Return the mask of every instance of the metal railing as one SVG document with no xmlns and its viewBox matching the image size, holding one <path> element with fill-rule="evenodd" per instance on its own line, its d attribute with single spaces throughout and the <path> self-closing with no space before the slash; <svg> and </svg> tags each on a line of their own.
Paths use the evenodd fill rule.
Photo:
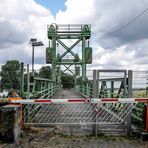
<svg viewBox="0 0 148 148">
<path fill-rule="evenodd" d="M 96 78 L 93 84 L 96 83 L 93 90 L 92 86 L 92 84 L 90 88 L 86 87 L 85 82 L 83 85 L 79 86 L 79 91 L 86 97 L 90 97 L 94 95 L 95 96 L 101 98 L 122 98 L 127 97 L 146 98 L 147 96 L 148 89 L 147 84 L 147 72 L 145 71 L 131 71 L 130 78 L 129 78 L 128 74 L 129 73 L 124 70 L 100 70 L 97 72 L 96 70 Z M 144 103 L 136 103 L 136 105 L 133 109 L 131 113 L 131 121 L 133 124 L 141 129 L 144 129 L 145 125 L 145 108 L 146 104 Z M 108 106 L 112 105 L 111 106 L 117 109 L 121 107 L 116 104 L 108 104 Z"/>
<path fill-rule="evenodd" d="M 82 30 L 85 25 L 86 24 L 81 25 L 83 24 L 51 24 L 54 26 L 58 33 L 72 33 L 70 32 L 74 33 L 72 32 L 77 32 L 81 33 Z M 89 29 L 90 31 L 91 29 L 91 25 L 87 25 Z M 48 25 L 47 28 L 50 28 L 50 25 Z"/>
<path fill-rule="evenodd" d="M 132 97 L 143 98 L 148 97 L 147 92 L 147 72 L 145 71 L 133 71 L 132 84 Z M 137 103 L 135 107 L 132 112 L 131 116 L 132 118 L 131 117 L 132 121 L 131 119 L 133 125 L 140 129 L 145 129 L 146 112 L 146 103 Z"/>
<path fill-rule="evenodd" d="M 31 96 L 33 97 L 37 97 L 41 99 L 45 98 L 47 99 L 53 96 L 59 88 L 59 86 L 60 85 L 56 84 L 57 83 L 53 81 L 48 79 L 40 78 L 35 77 L 34 80 L 33 85 L 32 83 L 33 87 L 32 91 L 34 94 L 34 91 L 36 96 Z"/>
<path fill-rule="evenodd" d="M 22 70 L 22 75 L 25 74 L 26 74 L 26 80 L 27 78 L 25 85 L 26 83 L 25 88 L 26 88 L 23 93 L 24 94 L 23 98 L 37 99 L 41 98 L 40 99 L 46 98 L 47 99 L 52 97 L 60 87 L 59 84 L 58 84 L 54 81 L 46 78 L 42 78 L 37 75 L 39 75 L 38 73 L 40 72 L 36 71 L 35 71 L 34 75 L 32 75 L 32 71 L 30 71 L 29 66 L 28 64 L 27 67 L 27 71 Z"/>
<path fill-rule="evenodd" d="M 81 92 L 81 95 L 87 98 L 92 97 L 92 81 L 87 81 L 89 82 L 84 82 L 80 85 L 77 85 L 76 88 L 76 92 L 77 90 L 80 94 Z"/>
</svg>

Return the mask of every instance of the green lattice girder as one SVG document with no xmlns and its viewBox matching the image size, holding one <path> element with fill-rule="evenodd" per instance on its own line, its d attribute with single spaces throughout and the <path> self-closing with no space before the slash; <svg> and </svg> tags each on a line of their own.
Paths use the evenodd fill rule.
<svg viewBox="0 0 148 148">
<path fill-rule="evenodd" d="M 91 63 L 91 60 L 89 60 L 88 55 L 92 53 L 92 49 L 91 51 L 90 48 L 86 46 L 86 40 L 90 38 L 91 34 L 91 26 L 89 25 L 67 25 L 59 25 L 53 24 L 49 26 L 48 27 L 48 37 L 51 41 L 51 47 L 46 50 L 51 50 L 52 53 L 49 52 L 52 55 L 50 56 L 52 60 L 48 60 L 50 61 L 48 62 L 52 64 L 53 80 L 57 79 L 54 77 L 59 74 L 56 73 L 56 65 L 63 65 L 67 68 L 66 69 L 65 71 L 69 70 L 71 73 L 76 75 L 76 71 L 75 69 L 75 73 L 69 69 L 73 65 L 81 65 L 82 67 L 82 80 L 85 81 L 86 77 L 86 65 L 87 63 Z M 73 49 L 81 42 L 82 44 L 82 58 L 79 57 L 78 54 L 73 52 L 72 49 Z M 56 45 L 57 41 L 66 51 L 61 55 L 60 54 L 56 55 Z M 76 41 L 69 47 L 62 41 L 64 39 L 72 39 Z M 73 57 L 75 59 L 64 59 L 64 58 L 69 52 Z M 65 66 L 68 65 L 70 66 Z M 48 53 L 48 51 L 46 52 Z"/>
</svg>

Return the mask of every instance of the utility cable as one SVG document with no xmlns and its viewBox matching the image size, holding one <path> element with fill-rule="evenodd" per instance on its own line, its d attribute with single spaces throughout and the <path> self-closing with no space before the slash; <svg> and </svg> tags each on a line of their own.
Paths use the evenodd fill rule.
<svg viewBox="0 0 148 148">
<path fill-rule="evenodd" d="M 143 9 L 145 10 L 143 11 L 135 17 L 135 18 L 131 20 L 126 24 L 116 30 L 105 35 L 103 36 L 105 37 L 99 38 L 102 39 L 108 38 L 110 37 L 106 37 L 104 36 L 110 35 L 114 34 L 124 29 L 128 26 L 135 22 L 135 21 L 143 15 L 148 11 L 148 8 L 145 8 L 147 9 Z M 91 32 L 94 34 L 95 34 L 97 33 Z"/>
<path fill-rule="evenodd" d="M 147 8 L 143 11 L 133 19 L 126 24 L 121 27 L 118 29 L 108 34 L 109 35 L 113 34 L 122 30 L 127 27 L 127 26 L 131 24 L 137 20 L 139 18 L 145 13 L 148 11 L 148 8 Z"/>
</svg>

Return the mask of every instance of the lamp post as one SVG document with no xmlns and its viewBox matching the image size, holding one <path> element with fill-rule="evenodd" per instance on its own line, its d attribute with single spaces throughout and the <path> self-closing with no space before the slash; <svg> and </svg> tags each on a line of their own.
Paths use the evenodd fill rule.
<svg viewBox="0 0 148 148">
<path fill-rule="evenodd" d="M 44 44 L 40 41 L 41 42 L 37 42 L 37 39 L 33 38 L 30 39 L 30 43 L 32 46 L 32 76 L 34 76 L 34 47 L 37 46 L 43 46 Z"/>
</svg>

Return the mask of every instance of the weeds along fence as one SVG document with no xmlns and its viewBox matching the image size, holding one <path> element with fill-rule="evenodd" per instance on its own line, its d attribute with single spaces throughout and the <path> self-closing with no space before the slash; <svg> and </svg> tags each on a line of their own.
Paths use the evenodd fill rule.
<svg viewBox="0 0 148 148">
<path fill-rule="evenodd" d="M 148 96 L 148 85 L 147 87 L 148 81 L 147 83 L 148 79 L 148 72 L 146 71 L 133 71 L 133 78 L 132 82 L 133 80 L 132 96 L 134 98 L 147 98 Z M 141 129 L 145 129 L 146 127 L 145 122 L 146 124 L 146 108 L 147 104 L 145 103 L 137 103 L 133 109 L 131 116 L 132 114 L 132 123 L 137 126 Z"/>
</svg>

